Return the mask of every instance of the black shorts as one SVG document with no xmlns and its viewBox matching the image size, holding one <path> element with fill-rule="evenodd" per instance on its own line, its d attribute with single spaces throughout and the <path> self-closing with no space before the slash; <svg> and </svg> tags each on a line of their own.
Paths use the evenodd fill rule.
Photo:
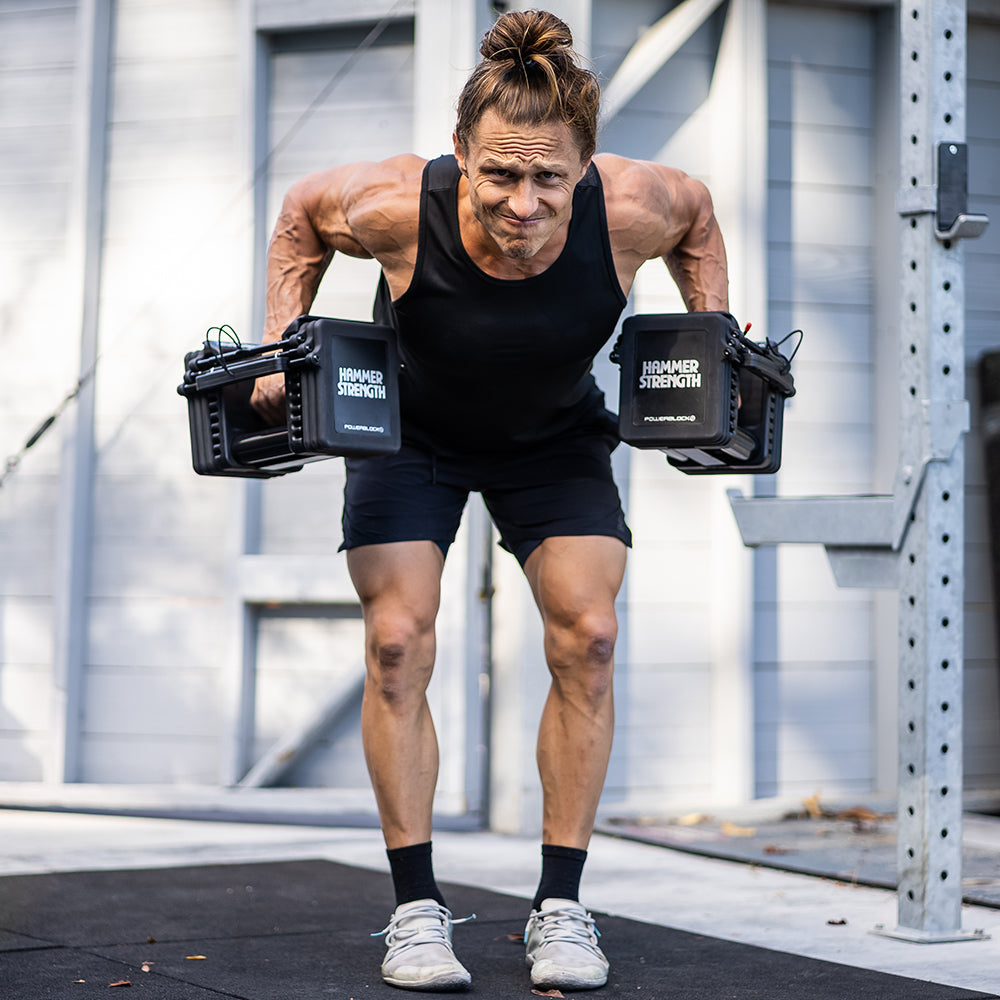
<svg viewBox="0 0 1000 1000">
<path fill-rule="evenodd" d="M 348 458 L 343 519 L 344 540 L 341 550 L 372 544 L 418 540 L 434 541 L 445 554 L 454 538 L 470 491 L 480 493 L 501 537 L 500 545 L 514 554 L 522 566 L 533 550 L 548 537 L 594 535 L 617 537 L 630 547 L 632 534 L 626 524 L 610 463 L 613 444 L 607 437 L 587 435 L 526 447 L 523 452 L 501 456 L 458 458 L 435 456 L 405 443 L 397 454 L 367 458 Z"/>
</svg>

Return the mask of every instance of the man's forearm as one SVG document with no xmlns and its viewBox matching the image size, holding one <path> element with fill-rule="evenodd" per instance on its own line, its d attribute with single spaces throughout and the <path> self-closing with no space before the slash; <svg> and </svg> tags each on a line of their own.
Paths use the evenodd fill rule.
<svg viewBox="0 0 1000 1000">
<path fill-rule="evenodd" d="M 313 227 L 305 210 L 290 193 L 283 206 L 268 249 L 266 272 L 264 342 L 278 340 L 288 324 L 298 316 L 308 312 L 315 298 L 319 284 L 333 256 L 333 251 L 322 242 Z"/>
<path fill-rule="evenodd" d="M 715 218 L 711 215 L 691 230 L 683 241 L 666 257 L 665 261 L 689 311 L 728 311 L 728 275 L 726 254 L 722 236 Z"/>
</svg>

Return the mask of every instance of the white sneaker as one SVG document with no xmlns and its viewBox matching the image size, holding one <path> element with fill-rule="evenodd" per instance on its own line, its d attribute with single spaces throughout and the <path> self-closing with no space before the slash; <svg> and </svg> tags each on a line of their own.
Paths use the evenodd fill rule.
<svg viewBox="0 0 1000 1000">
<path fill-rule="evenodd" d="M 609 963 L 597 943 L 599 935 L 593 918 L 578 901 L 553 898 L 542 901 L 539 910 L 532 911 L 525 930 L 526 960 L 531 972 L 531 982 L 535 987 L 584 989 L 601 987 L 608 981 Z"/>
<path fill-rule="evenodd" d="M 453 920 L 451 912 L 433 899 L 425 899 L 398 905 L 387 927 L 374 936 L 385 935 L 387 952 L 381 968 L 383 981 L 390 985 L 413 990 L 451 990 L 462 989 L 471 985 L 471 975 L 456 958 L 452 946 L 451 937 L 452 925 L 474 919 L 475 915 L 457 921 Z"/>
</svg>

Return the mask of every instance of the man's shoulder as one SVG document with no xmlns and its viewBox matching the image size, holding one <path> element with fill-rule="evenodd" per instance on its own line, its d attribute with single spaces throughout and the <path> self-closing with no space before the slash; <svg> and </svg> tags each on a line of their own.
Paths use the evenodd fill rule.
<svg viewBox="0 0 1000 1000">
<path fill-rule="evenodd" d="M 620 202 L 623 206 L 631 204 L 635 207 L 647 207 L 668 195 L 670 168 L 649 161 L 633 159 L 609 153 L 602 153 L 594 157 L 594 162 L 600 174 L 607 202 Z"/>
<path fill-rule="evenodd" d="M 346 201 L 362 201 L 375 197 L 405 197 L 419 194 L 423 171 L 427 160 L 412 154 L 403 154 L 375 162 L 359 162 L 342 167 L 344 177 L 343 192 Z"/>
<path fill-rule="evenodd" d="M 422 175 L 426 160 L 414 155 L 401 155 L 377 162 L 357 163 L 348 167 L 338 199 L 346 222 L 354 238 L 379 259 L 387 252 L 395 252 L 416 240 Z"/>
</svg>

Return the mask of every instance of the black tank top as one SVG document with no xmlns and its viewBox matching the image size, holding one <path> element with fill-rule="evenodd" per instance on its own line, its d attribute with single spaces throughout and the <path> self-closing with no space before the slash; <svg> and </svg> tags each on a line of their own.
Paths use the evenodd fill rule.
<svg viewBox="0 0 1000 1000">
<path fill-rule="evenodd" d="M 443 156 L 426 164 L 422 178 L 417 259 L 411 285 L 394 303 L 384 278 L 380 280 L 373 318 L 397 329 L 401 361 L 400 400 L 403 439 L 438 454 L 457 455 L 517 450 L 526 445 L 592 429 L 609 430 L 604 398 L 591 373 L 592 359 L 611 336 L 626 301 L 615 272 L 610 246 L 601 180 L 593 163 L 575 190 L 567 242 L 558 259 L 544 273 L 523 279 L 497 279 L 478 269 L 463 247 L 459 229 L 457 195 L 460 173 L 454 156 Z"/>
</svg>

